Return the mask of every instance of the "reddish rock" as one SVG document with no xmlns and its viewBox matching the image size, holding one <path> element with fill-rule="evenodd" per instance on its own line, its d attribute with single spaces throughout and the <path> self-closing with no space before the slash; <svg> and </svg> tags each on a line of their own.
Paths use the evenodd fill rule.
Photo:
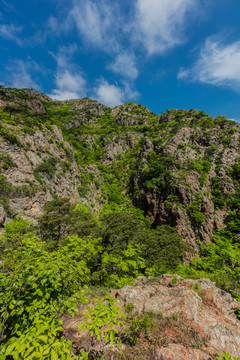
<svg viewBox="0 0 240 360">
<path fill-rule="evenodd" d="M 157 280 L 152 280 L 152 284 L 144 283 L 146 279 L 139 279 L 135 286 L 127 286 L 111 293 L 114 296 L 124 304 L 133 303 L 135 306 L 135 315 L 150 312 L 161 313 L 165 316 L 170 316 L 176 314 L 185 318 L 198 333 L 200 338 L 207 339 L 205 346 L 199 349 L 193 348 L 179 344 L 171 343 L 158 349 L 156 359 L 172 360 L 193 359 L 205 360 L 210 358 L 216 353 L 221 354 L 222 350 L 228 352 L 233 356 L 239 356 L 240 352 L 240 321 L 235 317 L 234 312 L 240 305 L 229 293 L 219 289 L 210 280 L 202 279 L 197 280 L 183 279 L 177 275 L 178 282 L 174 285 L 172 283 L 173 275 L 165 275 Z"/>
</svg>

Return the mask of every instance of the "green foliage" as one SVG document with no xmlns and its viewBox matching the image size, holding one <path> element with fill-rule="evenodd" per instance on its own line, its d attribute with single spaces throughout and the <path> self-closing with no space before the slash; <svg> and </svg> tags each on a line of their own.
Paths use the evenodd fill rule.
<svg viewBox="0 0 240 360">
<path fill-rule="evenodd" d="M 235 206 L 234 211 L 230 212 L 225 221 L 226 223 L 226 227 L 216 232 L 212 240 L 209 244 L 200 246 L 200 257 L 194 258 L 192 262 L 179 270 L 178 274 L 194 278 L 198 278 L 202 277 L 209 278 L 216 282 L 217 286 L 229 292 L 234 296 L 238 298 L 240 289 L 240 247 L 239 249 L 240 239 L 239 233 L 240 225 L 240 205 L 237 199 L 231 206 Z"/>
<path fill-rule="evenodd" d="M 58 252 L 47 252 L 45 242 L 41 242 L 34 236 L 22 240 L 20 246 L 4 257 L 0 273 L 0 338 L 1 348 L 0 353 L 4 360 L 7 355 L 11 355 L 15 359 L 70 359 L 70 344 L 61 337 L 62 326 L 61 315 L 67 312 L 74 314 L 76 311 L 77 292 L 81 291 L 81 283 L 77 280 L 81 277 L 81 282 L 86 281 L 88 274 L 86 267 L 80 262 L 74 259 L 69 249 L 64 248 Z M 79 242 L 75 239 L 75 247 Z"/>
<path fill-rule="evenodd" d="M 83 318 L 83 322 L 79 326 L 79 330 L 85 329 L 89 330 L 93 339 L 92 344 L 93 347 L 97 340 L 100 340 L 100 348 L 99 353 L 104 354 L 103 347 L 109 343 L 117 343 L 116 336 L 118 335 L 120 327 L 124 326 L 123 319 L 126 319 L 126 316 L 116 299 L 108 295 L 103 298 L 96 298 L 95 301 L 96 304 L 93 308 L 87 307 L 87 311 L 85 312 Z M 90 347 L 89 352 L 90 353 L 92 349 Z"/>
<path fill-rule="evenodd" d="M 203 211 L 204 207 L 203 197 L 202 196 L 197 194 L 198 195 L 196 199 L 197 200 L 192 201 L 188 208 L 188 211 L 191 218 L 195 223 L 201 223 L 205 221 L 205 216 Z"/>
<path fill-rule="evenodd" d="M 177 284 L 178 280 L 178 279 L 175 275 L 172 279 L 172 285 L 173 285 Z"/>
<path fill-rule="evenodd" d="M 141 245 L 129 245 L 126 249 L 121 251 L 120 255 L 114 255 L 110 253 L 103 252 L 102 257 L 102 269 L 99 276 L 101 280 L 105 286 L 121 288 L 122 287 L 133 282 L 135 278 L 146 273 L 149 275 L 153 273 L 153 269 L 147 269 L 145 261 L 141 256 Z"/>
<path fill-rule="evenodd" d="M 142 175 L 143 185 L 149 190 L 155 189 L 159 192 L 168 191 L 169 187 L 171 185 L 172 174 L 169 169 L 174 163 L 174 159 L 172 155 L 167 157 L 163 154 L 153 151 L 148 154 L 147 159 L 147 166 L 144 170 Z"/>
<path fill-rule="evenodd" d="M 141 246 L 141 257 L 145 259 L 147 265 L 150 269 L 154 268 L 154 273 L 161 274 L 165 271 L 174 271 L 180 262 L 181 263 L 187 248 L 182 239 L 175 229 L 167 225 L 163 225 L 154 230 L 147 228 L 143 221 L 126 212 L 119 213 L 115 212 L 104 215 L 101 219 L 102 226 L 101 233 L 104 247 L 111 254 L 113 259 L 118 255 L 130 245 Z"/>
<path fill-rule="evenodd" d="M 240 163 L 238 162 L 236 162 L 228 172 L 231 177 L 236 181 L 239 182 L 240 180 Z"/>
<path fill-rule="evenodd" d="M 11 130 L 4 126 L 0 124 L 0 136 L 2 137 L 11 144 L 14 145 L 18 145 L 16 146 L 22 147 L 22 145 L 16 136 L 15 136 Z"/>
<path fill-rule="evenodd" d="M 16 219 L 12 222 L 7 223 L 4 228 L 4 232 L 0 237 L 0 256 L 1 256 L 8 251 L 10 251 L 10 252 L 14 249 L 18 248 L 20 245 L 22 240 L 25 239 L 30 236 L 36 235 L 36 232 L 32 223 L 25 219 L 25 220 L 18 217 L 16 217 Z"/>
<path fill-rule="evenodd" d="M 193 170 L 198 172 L 199 174 L 200 172 L 199 181 L 200 185 L 203 186 L 206 181 L 207 177 L 208 172 L 209 173 L 211 166 L 211 162 L 205 159 L 201 159 L 201 158 L 197 160 L 190 160 L 188 159 L 187 163 L 187 167 L 189 170 Z"/>
<path fill-rule="evenodd" d="M 79 207 L 75 208 L 75 206 L 70 203 L 69 199 L 65 198 L 55 198 L 54 200 L 46 203 L 44 209 L 44 214 L 40 217 L 38 222 L 39 224 L 40 234 L 41 238 L 50 242 L 55 246 L 59 244 L 60 240 L 64 241 L 66 237 L 73 234 L 77 234 L 81 236 L 98 236 L 98 226 L 96 221 L 93 216 L 89 211 L 85 211 Z"/>
<path fill-rule="evenodd" d="M 130 318 L 131 322 L 131 325 L 125 329 L 124 336 L 124 342 L 126 342 L 132 345 L 136 345 L 140 337 L 141 330 L 142 331 L 146 332 L 144 333 L 146 334 L 149 328 L 152 326 L 151 321 L 151 317 L 147 314 L 141 317 L 135 317 L 131 316 Z"/>
<path fill-rule="evenodd" d="M 16 163 L 13 161 L 11 156 L 7 154 L 1 153 L 0 156 L 0 173 L 3 170 L 7 170 L 12 167 L 17 167 Z"/>
<path fill-rule="evenodd" d="M 146 260 L 147 265 L 154 268 L 155 274 L 161 274 L 175 271 L 179 264 L 181 264 L 185 255 L 185 250 L 190 250 L 176 230 L 176 229 L 168 225 L 162 225 L 156 229 L 156 231 L 152 232 L 152 236 L 147 237 L 143 245 L 143 256 Z"/>
<path fill-rule="evenodd" d="M 56 165 L 59 161 L 58 159 L 54 157 L 51 157 L 46 160 L 45 160 L 37 166 L 34 170 L 34 174 L 39 175 L 37 174 L 44 173 L 50 176 L 51 177 L 53 176 L 57 169 L 56 170 Z"/>
<path fill-rule="evenodd" d="M 134 217 L 131 213 L 123 212 L 122 213 L 118 212 L 111 212 L 104 215 L 100 219 L 102 226 L 101 234 L 103 238 L 103 243 L 106 248 L 111 250 L 111 252 L 118 254 L 121 250 L 125 249 L 128 245 L 136 243 L 136 239 L 139 234 L 139 230 L 143 231 L 145 226 L 140 220 Z"/>
<path fill-rule="evenodd" d="M 9 204 L 9 197 L 12 195 L 14 187 L 13 186 L 11 183 L 9 183 L 3 175 L 0 175 L 0 203 L 3 207 L 5 211 L 9 214 L 11 213 L 11 212 Z"/>
<path fill-rule="evenodd" d="M 239 360 L 240 358 L 231 356 L 232 355 L 228 355 L 230 354 L 224 351 L 222 352 L 222 356 L 218 355 L 216 355 L 215 359 L 218 360 Z"/>
<path fill-rule="evenodd" d="M 212 195 L 212 199 L 214 203 L 216 209 L 219 209 L 224 208 L 225 204 L 226 206 L 226 200 L 223 194 L 221 183 L 219 176 L 216 175 L 216 176 L 212 178 L 212 188 L 213 186 Z"/>
</svg>

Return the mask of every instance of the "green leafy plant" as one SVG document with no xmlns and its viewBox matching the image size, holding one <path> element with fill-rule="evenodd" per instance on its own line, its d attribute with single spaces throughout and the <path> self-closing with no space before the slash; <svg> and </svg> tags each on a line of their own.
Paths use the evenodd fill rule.
<svg viewBox="0 0 240 360">
<path fill-rule="evenodd" d="M 23 239 L 17 249 L 7 253 L 3 260 L 0 271 L 0 342 L 1 346 L 0 355 L 3 360 L 10 354 L 14 359 L 70 359 L 71 345 L 61 336 L 62 326 L 61 316 L 66 312 L 75 314 L 77 310 L 76 305 L 76 301 L 81 298 L 83 302 L 85 297 L 76 294 L 81 290 L 81 283 L 76 281 L 79 275 L 83 280 L 88 271 L 81 262 L 74 262 L 68 247 L 68 252 L 64 249 L 60 252 L 47 252 L 45 243 L 40 241 L 34 235 L 26 239 Z"/>
<path fill-rule="evenodd" d="M 223 351 L 222 354 L 222 356 L 218 355 L 217 354 L 215 359 L 218 360 L 239 360 L 240 358 L 231 356 L 229 353 Z"/>
<path fill-rule="evenodd" d="M 123 319 L 127 318 L 116 299 L 108 295 L 103 298 L 95 298 L 95 304 L 93 308 L 87 307 L 87 311 L 85 312 L 83 318 L 83 322 L 79 326 L 79 330 L 87 329 L 91 333 L 92 341 L 92 347 L 88 351 L 89 354 L 92 351 L 96 341 L 99 340 L 100 342 L 100 348 L 99 353 L 102 354 L 104 353 L 104 346 L 110 343 L 118 343 L 117 336 L 120 330 L 124 326 Z"/>
</svg>

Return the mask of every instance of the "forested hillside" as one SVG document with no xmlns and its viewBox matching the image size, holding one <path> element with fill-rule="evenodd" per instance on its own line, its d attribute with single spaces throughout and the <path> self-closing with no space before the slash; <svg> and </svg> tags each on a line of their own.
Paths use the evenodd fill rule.
<svg viewBox="0 0 240 360">
<path fill-rule="evenodd" d="M 0 282 L 0 359 L 105 359 L 106 344 L 113 343 L 119 349 L 112 355 L 114 359 L 134 359 L 120 350 L 122 342 L 134 347 L 144 332 L 149 347 L 153 346 L 153 338 L 146 335 L 150 327 L 158 321 L 154 316 L 140 317 L 137 324 L 131 316 L 131 306 L 124 310 L 112 296 L 102 294 L 108 289 L 121 288 L 140 276 L 158 277 L 166 273 L 177 274 L 184 278 L 209 278 L 240 302 L 240 125 L 220 115 L 214 119 L 202 111 L 170 109 L 158 116 L 139 104 L 130 102 L 112 109 L 88 98 L 65 101 L 53 101 L 45 95 L 29 89 L 18 90 L 0 87 Z M 98 348 L 93 344 L 76 348 L 64 334 L 62 325 L 65 314 L 77 314 L 84 303 L 90 302 L 89 315 L 80 325 L 80 330 L 89 329 L 94 340 L 99 342 Z M 200 339 L 189 347 L 196 348 L 215 359 L 214 350 Z M 229 348 L 224 345 L 222 349 L 234 356 L 239 356 L 237 345 Z M 100 295 L 96 307 L 92 309 L 95 293 Z M 192 292 L 202 293 L 194 282 Z M 235 318 L 240 317 L 240 312 L 235 305 Z M 170 282 L 171 287 L 175 285 L 175 276 Z M 158 340 L 154 339 L 154 350 Z M 219 346 L 214 349 L 219 354 Z"/>
</svg>

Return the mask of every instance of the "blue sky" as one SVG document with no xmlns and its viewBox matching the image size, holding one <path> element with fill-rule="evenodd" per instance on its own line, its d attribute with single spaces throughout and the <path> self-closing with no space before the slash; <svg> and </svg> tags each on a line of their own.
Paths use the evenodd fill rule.
<svg viewBox="0 0 240 360">
<path fill-rule="evenodd" d="M 212 116 L 225 115 L 240 122 L 240 0 L 234 0 L 92 0 L 0 0 L 0 84 L 19 88 L 28 87 L 45 93 L 55 99 L 62 100 L 73 98 L 91 97 L 111 107 L 130 101 L 136 101 L 158 114 L 169 108 L 189 109 L 193 108 L 205 111 Z"/>
</svg>

